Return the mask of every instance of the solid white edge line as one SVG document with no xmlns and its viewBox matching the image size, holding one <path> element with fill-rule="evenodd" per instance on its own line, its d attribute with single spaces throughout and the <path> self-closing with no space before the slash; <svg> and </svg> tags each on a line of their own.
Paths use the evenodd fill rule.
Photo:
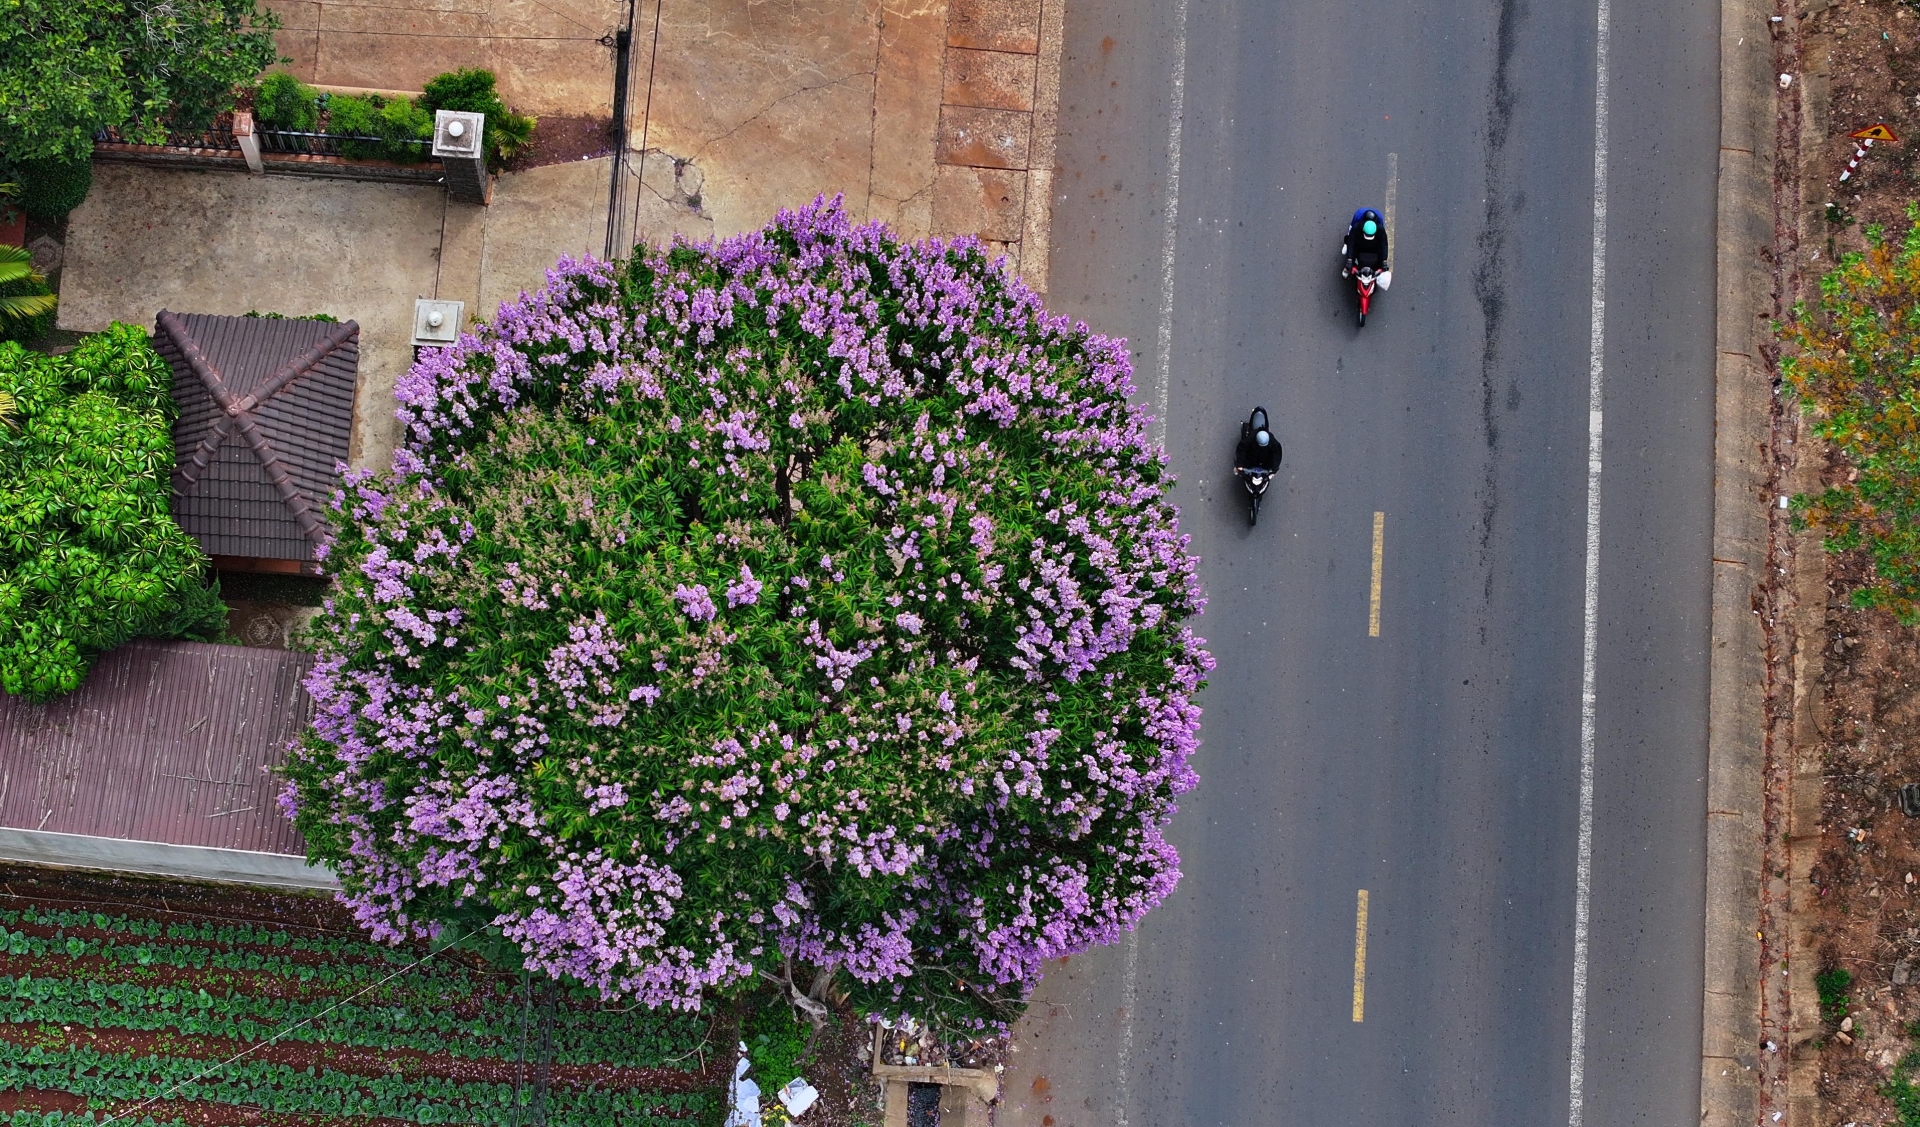
<svg viewBox="0 0 1920 1127">
<path fill-rule="evenodd" d="M 1569 1127 L 1582 1127 L 1584 1118 L 1584 1062 L 1587 1020 L 1589 936 L 1594 815 L 1598 574 L 1599 569 L 1603 420 L 1604 329 L 1605 318 L 1610 0 L 1597 0 L 1593 226 L 1586 525 L 1580 737 L 1580 775 L 1569 1087 Z"/>
<path fill-rule="evenodd" d="M 1116 1081 L 1116 1127 L 1128 1127 L 1127 1109 L 1130 1103 L 1129 1064 L 1133 1046 L 1134 1016 L 1137 1000 L 1138 966 L 1138 933 L 1137 928 L 1128 932 L 1124 941 L 1123 1012 Z"/>
<path fill-rule="evenodd" d="M 1167 181 L 1161 257 L 1161 304 L 1157 330 L 1157 363 L 1160 378 L 1155 423 L 1160 444 L 1165 446 L 1170 396 L 1175 268 L 1187 45 L 1187 0 L 1175 0 L 1174 60 L 1170 97 L 1170 117 L 1167 156 Z"/>
<path fill-rule="evenodd" d="M 1187 0 L 1174 0 L 1174 55 L 1171 82 L 1166 197 L 1161 258 L 1161 304 L 1157 329 L 1159 382 L 1154 426 L 1163 451 L 1166 445 L 1170 396 L 1175 267 L 1187 49 Z M 1138 973 L 1138 933 L 1133 929 L 1125 939 L 1125 968 L 1123 974 L 1123 1020 L 1117 1053 L 1115 1127 L 1129 1127 L 1128 1110 L 1131 1101 L 1130 1072 Z"/>
</svg>

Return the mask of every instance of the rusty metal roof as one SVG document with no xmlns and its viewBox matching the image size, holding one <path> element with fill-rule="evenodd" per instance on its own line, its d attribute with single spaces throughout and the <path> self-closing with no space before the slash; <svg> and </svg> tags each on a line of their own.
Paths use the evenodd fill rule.
<svg viewBox="0 0 1920 1127">
<path fill-rule="evenodd" d="M 347 458 L 357 372 L 358 324 L 162 312 L 157 317 L 156 347 L 173 369 L 178 416 L 173 430 L 176 452 L 172 506 L 175 517 L 209 555 L 309 561 L 325 534 L 324 511 L 337 483 L 336 466 Z"/>
<path fill-rule="evenodd" d="M 121 646 L 100 658 L 79 690 L 43 706 L 0 693 L 0 825 L 22 829 L 288 854 L 304 854 L 304 843 L 276 806 L 280 783 L 268 773 L 283 761 L 285 747 L 310 722 L 311 702 L 300 683 L 314 659 L 302 652 L 199 643 L 140 640 Z"/>
</svg>

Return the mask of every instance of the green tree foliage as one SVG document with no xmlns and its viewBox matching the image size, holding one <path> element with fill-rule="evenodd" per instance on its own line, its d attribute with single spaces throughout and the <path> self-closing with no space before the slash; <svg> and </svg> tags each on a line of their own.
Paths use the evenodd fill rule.
<svg viewBox="0 0 1920 1127">
<path fill-rule="evenodd" d="M 14 401 L 10 425 L 0 428 L 0 690 L 41 700 L 76 689 L 96 655 L 136 636 L 212 636 L 225 619 L 216 587 L 208 587 L 209 559 L 168 513 L 169 475 L 172 463 L 170 371 L 138 328 L 116 324 L 59 358 L 28 352 L 16 343 L 0 344 L 0 389 Z"/>
<path fill-rule="evenodd" d="M 254 0 L 7 0 L 0 10 L 0 150 L 11 160 L 80 160 L 90 152 L 93 133 L 114 126 L 143 142 L 159 142 L 169 128 L 200 129 L 231 104 L 231 90 L 277 60 L 271 32 L 279 23 Z"/>
<path fill-rule="evenodd" d="M 1818 493 L 1794 498 L 1795 519 L 1823 533 L 1830 552 L 1864 551 L 1872 567 L 1865 581 L 1850 594 L 1855 606 L 1884 606 L 1906 623 L 1920 622 L 1920 205 L 1909 205 L 1908 218 L 1913 225 L 1898 244 L 1889 243 L 1878 226 L 1867 228 L 1868 250 L 1846 254 L 1822 280 L 1818 309 L 1796 307 L 1794 320 L 1780 331 L 1787 348 L 1781 367 L 1787 385 L 1813 421 L 1813 430 L 1843 456 L 1852 469 Z"/>
<path fill-rule="evenodd" d="M 537 118 L 512 112 L 498 96 L 494 73 L 483 69 L 466 68 L 438 76 L 427 83 L 419 104 L 430 119 L 439 109 L 483 113 L 485 117 L 483 144 L 489 169 L 496 170 L 530 139 L 537 122 Z"/>
<path fill-rule="evenodd" d="M 562 260 L 546 283 L 449 348 L 427 350 L 395 390 L 406 435 L 389 474 L 348 473 L 325 562 L 335 584 L 315 629 L 314 730 L 288 758 L 287 808 L 314 858 L 334 865 L 357 919 L 378 939 L 404 939 L 476 917 L 515 944 L 527 967 L 656 1006 L 696 1007 L 774 975 L 792 993 L 795 973 L 867 1013 L 903 1013 L 965 1030 L 1014 1019 L 1046 960 L 1114 941 L 1175 887 L 1178 858 L 1162 832 L 1193 776 L 1200 717 L 1191 700 L 1212 660 L 1186 624 L 1203 602 L 1160 452 L 1135 406 L 1125 346 L 1054 316 L 973 239 L 902 243 L 823 200 L 721 243 L 641 248 L 626 265 Z"/>
</svg>

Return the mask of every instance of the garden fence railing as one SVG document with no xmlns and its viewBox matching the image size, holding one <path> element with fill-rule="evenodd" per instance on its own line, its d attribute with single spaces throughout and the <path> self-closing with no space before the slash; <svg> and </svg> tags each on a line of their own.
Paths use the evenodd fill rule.
<svg viewBox="0 0 1920 1127">
<path fill-rule="evenodd" d="M 372 146 L 398 146 L 413 153 L 412 161 L 425 162 L 431 159 L 431 142 L 427 140 L 391 140 L 370 136 L 256 128 L 254 133 L 263 152 L 276 154 L 325 156 L 347 158 L 342 146 L 357 144 Z M 169 132 L 163 145 L 168 148 L 210 150 L 239 152 L 241 147 L 228 120 L 200 132 Z M 106 128 L 95 134 L 95 142 L 111 144 L 140 144 L 127 138 L 117 128 Z"/>
<path fill-rule="evenodd" d="M 344 157 L 343 145 L 354 144 L 399 146 L 414 153 L 412 159 L 423 162 L 431 158 L 430 140 L 388 140 L 371 136 L 334 134 L 328 133 L 256 128 L 255 135 L 260 141 L 262 152 Z"/>
<path fill-rule="evenodd" d="M 172 148 L 230 151 L 239 151 L 239 144 L 232 130 L 230 119 L 225 119 L 205 131 L 168 131 L 164 146 Z M 113 144 L 143 144 L 123 136 L 118 128 L 110 127 L 100 130 L 95 136 L 95 142 Z"/>
</svg>

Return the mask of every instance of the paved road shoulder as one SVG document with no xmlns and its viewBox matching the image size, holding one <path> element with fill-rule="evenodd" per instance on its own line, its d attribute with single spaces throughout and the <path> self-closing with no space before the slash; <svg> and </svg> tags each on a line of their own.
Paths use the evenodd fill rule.
<svg viewBox="0 0 1920 1127">
<path fill-rule="evenodd" d="M 1770 279 L 1759 249 L 1773 245 L 1775 126 L 1769 5 L 1759 0 L 1721 0 L 1721 134 L 1718 187 L 1716 413 L 1709 755 L 1701 1123 L 1713 1127 L 1754 1123 L 1758 1107 L 1753 1068 L 1758 1039 L 1759 941 L 1756 931 L 1763 828 L 1762 759 L 1765 644 L 1752 597 L 1766 567 L 1767 527 L 1764 498 L 1770 388 L 1762 353 Z"/>
</svg>

